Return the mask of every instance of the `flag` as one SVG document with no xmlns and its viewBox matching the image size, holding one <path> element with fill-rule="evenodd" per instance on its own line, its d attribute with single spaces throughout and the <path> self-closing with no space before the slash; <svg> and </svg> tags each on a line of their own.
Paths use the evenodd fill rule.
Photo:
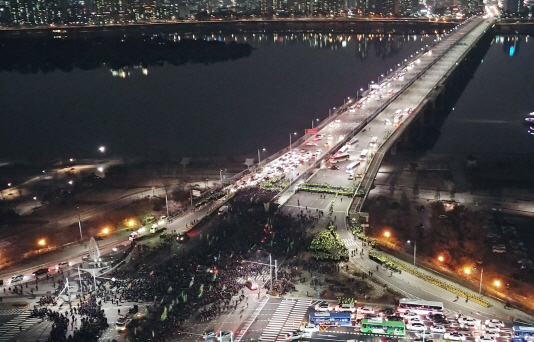
<svg viewBox="0 0 534 342">
<path fill-rule="evenodd" d="M 162 321 L 166 320 L 167 316 L 167 307 L 164 307 L 164 310 L 160 318 L 161 322 Z"/>
<path fill-rule="evenodd" d="M 193 276 L 189 285 L 189 289 L 190 288 L 193 286 L 194 282 L 194 278 Z"/>
<path fill-rule="evenodd" d="M 317 128 L 310 128 L 312 129 L 307 129 L 305 130 L 305 134 L 317 134 Z"/>
<path fill-rule="evenodd" d="M 203 294 L 204 286 L 202 283 L 200 287 L 200 292 L 198 296 L 198 298 L 201 298 Z"/>
<path fill-rule="evenodd" d="M 173 289 L 171 285 L 168 289 L 168 293 L 171 293 Z"/>
<path fill-rule="evenodd" d="M 216 272 L 213 276 L 212 282 L 214 282 L 215 281 L 217 277 L 217 273 Z"/>
<path fill-rule="evenodd" d="M 192 190 L 192 194 L 194 197 L 198 197 L 202 195 L 201 194 L 200 190 Z"/>
<path fill-rule="evenodd" d="M 225 291 L 226 287 L 225 284 L 223 284 L 222 291 Z"/>
</svg>

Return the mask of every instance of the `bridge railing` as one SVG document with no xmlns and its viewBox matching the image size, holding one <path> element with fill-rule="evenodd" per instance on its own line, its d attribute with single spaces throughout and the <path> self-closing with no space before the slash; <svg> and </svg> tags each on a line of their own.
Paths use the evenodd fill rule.
<svg viewBox="0 0 534 342">
<path fill-rule="evenodd" d="M 363 205 L 370 190 L 370 185 L 374 176 L 377 171 L 386 153 L 405 130 L 396 129 L 382 145 L 369 165 L 365 175 L 358 187 L 352 200 L 351 206 L 349 206 L 349 211 L 360 212 Z M 444 56 L 455 46 L 476 28 L 484 22 L 478 24 L 473 26 L 466 34 L 462 35 L 457 39 L 443 52 L 436 57 L 433 61 L 406 84 L 396 95 L 399 96 Z M 414 110 L 413 115 L 409 116 L 410 122 L 404 122 L 402 126 L 406 128 L 416 115 L 427 103 L 429 100 L 430 92 L 419 104 Z M 358 199 L 355 207 L 351 210 L 353 204 L 355 200 L 358 190 L 363 187 L 364 189 L 364 193 L 362 197 Z M 371 178 L 369 175 L 370 174 L 374 175 Z M 370 169 L 372 173 L 368 173 Z M 376 115 L 378 115 L 375 110 Z"/>
</svg>

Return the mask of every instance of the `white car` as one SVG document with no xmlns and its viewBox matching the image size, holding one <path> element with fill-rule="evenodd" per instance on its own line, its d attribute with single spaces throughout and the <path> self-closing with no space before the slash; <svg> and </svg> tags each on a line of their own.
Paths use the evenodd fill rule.
<svg viewBox="0 0 534 342">
<path fill-rule="evenodd" d="M 494 323 L 489 322 L 485 324 L 484 329 L 485 330 L 491 332 L 500 332 L 500 327 Z"/>
<path fill-rule="evenodd" d="M 287 341 L 300 340 L 298 339 L 302 338 L 304 334 L 301 332 L 294 332 L 286 334 L 285 339 Z"/>
<path fill-rule="evenodd" d="M 426 326 L 422 323 L 418 322 L 411 323 L 411 322 L 406 325 L 406 327 L 407 329 L 413 331 L 419 331 L 421 332 L 426 330 Z"/>
<path fill-rule="evenodd" d="M 466 336 L 458 332 L 452 332 L 450 333 L 445 333 L 443 337 L 445 340 L 460 341 L 464 341 L 466 340 Z"/>
<path fill-rule="evenodd" d="M 439 325 L 434 325 L 430 327 L 430 330 L 434 333 L 444 334 L 446 331 L 445 327 L 443 325 L 437 324 Z"/>
<path fill-rule="evenodd" d="M 310 333 L 319 332 L 319 325 L 316 325 L 312 323 L 308 323 L 308 324 L 300 326 L 299 331 L 306 333 Z"/>
<path fill-rule="evenodd" d="M 13 283 L 18 282 L 23 280 L 24 276 L 22 275 L 16 275 L 18 276 L 13 276 L 11 279 L 11 283 Z"/>
<path fill-rule="evenodd" d="M 116 331 L 117 330 L 122 331 L 126 330 L 126 328 L 131 319 L 129 319 L 125 316 L 120 314 L 115 324 Z"/>
<path fill-rule="evenodd" d="M 500 333 L 497 331 L 493 331 L 485 330 L 483 335 L 486 336 L 491 336 L 489 337 L 495 338 L 500 337 Z"/>
<path fill-rule="evenodd" d="M 419 337 L 424 337 L 426 340 L 429 336 L 430 338 L 433 334 L 434 333 L 430 330 L 426 329 L 426 330 L 418 332 L 416 332 L 416 336 Z"/>
<path fill-rule="evenodd" d="M 413 312 L 406 311 L 408 312 L 400 313 L 400 316 L 406 319 L 409 319 L 411 317 L 418 317 L 420 316 L 417 313 Z"/>
<path fill-rule="evenodd" d="M 338 304 L 337 306 L 336 304 L 335 311 L 338 312 L 349 312 L 354 313 L 356 310 L 355 306 L 352 304 Z"/>
<path fill-rule="evenodd" d="M 490 323 L 495 325 L 501 328 L 505 327 L 504 326 L 504 323 L 502 321 L 495 319 L 491 319 L 489 320 L 485 320 L 485 325 L 491 324 Z"/>
<path fill-rule="evenodd" d="M 463 324 L 470 327 L 474 326 L 478 326 L 481 325 L 481 321 L 478 319 L 477 319 L 470 317 L 461 317 L 458 319 L 458 323 Z"/>
<path fill-rule="evenodd" d="M 405 316 L 404 320 L 408 323 L 423 323 L 423 320 L 418 316 L 414 317 L 412 317 L 406 318 Z"/>
<path fill-rule="evenodd" d="M 315 311 L 318 312 L 325 312 L 332 311 L 332 308 L 328 303 L 324 302 L 315 305 Z"/>
<path fill-rule="evenodd" d="M 494 342 L 496 341 L 495 338 L 492 337 L 487 335 L 483 335 L 483 336 L 476 337 L 475 341 L 478 342 Z"/>
<path fill-rule="evenodd" d="M 357 312 L 360 314 L 371 314 L 375 313 L 375 311 L 373 307 L 369 306 L 362 306 L 364 307 L 359 307 L 357 308 Z"/>
</svg>

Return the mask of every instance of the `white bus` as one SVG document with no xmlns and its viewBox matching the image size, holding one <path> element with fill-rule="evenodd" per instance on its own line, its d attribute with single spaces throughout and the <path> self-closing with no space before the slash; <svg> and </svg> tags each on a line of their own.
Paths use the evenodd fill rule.
<svg viewBox="0 0 534 342">
<path fill-rule="evenodd" d="M 377 141 L 378 137 L 376 136 L 374 136 L 374 138 L 373 136 L 369 145 L 371 147 L 376 147 L 377 145 Z"/>
<path fill-rule="evenodd" d="M 358 160 L 359 161 L 354 161 L 349 164 L 346 168 L 346 171 L 347 173 L 351 173 L 360 165 L 360 161 Z"/>
<path fill-rule="evenodd" d="M 399 299 L 399 305 L 397 309 L 398 312 L 403 313 L 410 312 L 414 312 L 420 315 L 435 314 L 443 314 L 443 303 L 439 302 L 420 300 L 415 300 L 404 298 Z"/>
<path fill-rule="evenodd" d="M 346 152 L 349 146 L 348 145 L 344 145 L 344 146 L 340 148 L 337 152 L 337 154 L 342 154 Z"/>
<path fill-rule="evenodd" d="M 369 150 L 366 149 L 362 150 L 362 151 L 359 158 L 362 162 L 363 161 L 367 158 L 368 151 Z"/>
<path fill-rule="evenodd" d="M 336 153 L 330 158 L 330 162 L 333 163 L 335 163 L 347 160 L 351 157 L 350 156 L 348 153 L 342 153 L 340 154 Z"/>
</svg>

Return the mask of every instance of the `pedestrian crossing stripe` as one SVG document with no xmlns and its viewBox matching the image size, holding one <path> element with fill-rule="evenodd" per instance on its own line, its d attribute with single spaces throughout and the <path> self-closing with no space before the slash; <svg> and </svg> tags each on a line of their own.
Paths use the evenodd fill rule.
<svg viewBox="0 0 534 342">
<path fill-rule="evenodd" d="M 358 246 L 358 242 L 352 238 L 344 238 L 346 239 L 341 239 L 347 248 L 348 247 L 353 247 Z"/>
<path fill-rule="evenodd" d="M 22 314 L 28 311 L 27 309 L 10 309 L 8 310 L 0 310 L 0 315 L 15 315 Z"/>
<path fill-rule="evenodd" d="M 31 313 L 29 310 L 25 310 L 23 313 L 14 318 L 7 322 L 3 323 L 0 329 L 0 341 L 6 341 L 18 334 L 23 330 L 25 330 L 41 320 L 40 318 L 31 318 L 29 317 Z"/>
</svg>

